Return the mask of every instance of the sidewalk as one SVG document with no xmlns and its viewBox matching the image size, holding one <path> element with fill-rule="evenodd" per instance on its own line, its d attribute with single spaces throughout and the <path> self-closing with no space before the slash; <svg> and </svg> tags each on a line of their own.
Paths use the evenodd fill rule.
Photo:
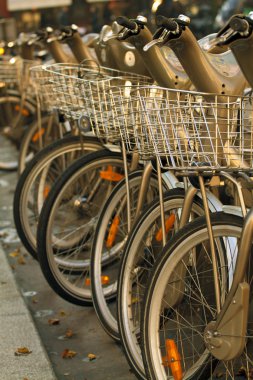
<svg viewBox="0 0 253 380">
<path fill-rule="evenodd" d="M 114 379 L 127 380 L 133 380 L 137 378 L 131 372 L 120 345 L 115 343 L 103 330 L 97 318 L 93 307 L 83 307 L 71 304 L 61 298 L 50 288 L 41 272 L 38 262 L 29 255 L 21 244 L 14 226 L 12 205 L 17 179 L 17 173 L 0 171 L 0 380 L 110 380 Z M 32 352 L 26 356 L 15 356 L 15 350 L 25 347 Z M 0 136 L 0 143 L 1 155 L 4 150 L 11 154 L 13 148 L 2 142 Z M 71 359 L 63 359 L 63 354 L 67 348 L 77 354 Z M 55 325 L 49 324 L 50 318 L 55 318 L 60 321 Z M 89 354 L 94 354 L 97 358 L 91 361 L 87 358 Z M 71 337 L 66 337 L 66 331 L 71 331 Z"/>
<path fill-rule="evenodd" d="M 31 317 L 20 292 L 17 287 L 12 271 L 8 263 L 4 252 L 0 244 L 0 336 L 0 380 L 56 380 L 51 364 L 45 351 Z M 27 355 L 15 356 L 15 350 L 23 347 L 28 348 L 31 353 Z"/>
</svg>

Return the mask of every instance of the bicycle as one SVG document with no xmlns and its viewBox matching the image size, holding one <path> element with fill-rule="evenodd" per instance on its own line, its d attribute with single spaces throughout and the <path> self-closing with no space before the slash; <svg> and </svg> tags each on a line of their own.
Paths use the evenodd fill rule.
<svg viewBox="0 0 253 380">
<path fill-rule="evenodd" d="M 122 256 L 125 257 L 124 244 L 128 244 L 128 240 L 124 237 L 130 232 L 127 230 L 125 218 L 119 215 L 118 209 L 123 216 L 125 211 L 122 205 L 126 192 L 123 185 L 118 185 L 106 203 L 101 213 L 95 233 L 95 237 L 93 241 L 91 265 L 91 281 L 94 304 L 95 309 L 100 321 L 106 332 L 116 340 L 120 339 L 117 321 L 116 307 L 111 301 L 116 298 L 117 290 L 117 281 L 127 284 L 129 278 L 122 269 L 118 278 L 117 276 L 119 263 Z M 224 92 L 224 83 L 228 82 L 228 78 L 222 73 L 218 73 L 210 64 L 188 28 L 189 20 L 183 16 L 176 20 L 178 25 L 176 29 L 178 34 L 172 33 L 171 35 L 173 43 L 177 38 L 185 44 L 184 57 L 177 56 L 181 64 L 185 69 L 191 80 L 197 86 L 199 86 L 198 91 L 204 89 L 212 92 L 215 82 L 216 90 L 220 89 Z M 165 27 L 161 27 L 154 35 L 154 40 L 149 41 L 143 50 L 145 54 L 149 53 L 150 48 L 157 50 L 156 45 L 162 46 L 170 42 L 170 32 L 166 29 L 170 22 L 166 23 L 163 19 Z M 229 87 L 228 92 L 235 93 L 242 90 L 245 79 L 242 80 L 242 75 L 238 67 L 229 79 Z M 128 20 L 122 17 L 118 20 L 123 27 L 120 38 L 131 36 L 130 40 L 134 43 L 132 34 L 136 33 L 136 20 Z M 130 304 L 127 298 L 118 294 L 118 300 L 122 301 L 125 305 L 118 303 L 118 310 L 121 320 L 127 321 L 126 314 L 123 314 L 123 310 L 127 310 Z M 121 321 L 121 340 L 125 335 L 130 343 L 132 321 L 130 321 L 126 327 L 127 333 L 124 329 L 124 323 Z M 150 91 L 150 97 L 157 96 L 158 98 L 157 104 L 153 103 L 154 107 L 160 107 L 159 102 L 165 102 L 167 108 L 170 100 L 162 100 L 163 95 L 155 90 Z M 113 263 L 114 267 L 114 275 L 111 267 L 103 266 L 103 259 L 104 255 L 110 255 L 110 251 L 114 259 Z M 217 207 L 217 210 L 221 209 L 221 203 L 209 192 L 209 202 L 211 209 Z M 111 229 L 117 231 L 114 237 L 115 241 L 111 246 L 106 247 L 109 233 Z M 231 52 L 226 52 L 223 56 L 223 60 L 230 62 L 231 66 L 235 64 Z M 131 341 L 129 350 L 126 346 L 126 351 L 130 353 L 130 366 L 136 358 L 136 352 L 131 355 L 131 348 L 133 344 Z M 169 180 L 169 188 L 175 187 L 175 185 L 178 181 L 170 175 Z M 194 60 L 201 62 L 201 65 L 193 66 L 189 58 L 194 56 Z M 105 276 L 110 278 L 109 283 L 101 283 L 100 278 Z M 178 82 L 176 88 L 182 83 L 185 73 L 183 78 L 177 77 Z M 148 213 L 146 213 L 146 221 L 147 229 L 149 228 Z M 179 189 L 178 196 L 182 203 L 182 194 Z M 158 201 L 156 205 L 158 211 L 160 206 Z M 144 377 L 144 371 L 143 367 L 137 371 L 142 371 Z M 138 26 L 143 29 L 143 23 Z M 128 259 L 124 258 L 126 264 Z M 185 55 L 189 55 L 187 60 Z M 170 202 L 170 205 L 165 207 L 172 207 Z M 118 246 L 118 251 L 114 248 Z M 198 201 L 201 202 L 201 196 Z"/>
<path fill-rule="evenodd" d="M 143 302 L 141 330 L 142 353 L 147 379 L 175 378 L 180 379 L 205 379 L 210 377 L 214 371 L 225 371 L 226 375 L 233 378 L 240 365 L 240 359 L 236 364 L 236 359 L 245 350 L 246 372 L 249 370 L 250 354 L 246 347 L 246 337 L 250 340 L 250 330 L 246 332 L 248 309 L 249 285 L 243 282 L 246 275 L 246 261 L 240 256 L 240 252 L 247 252 L 247 257 L 252 249 L 253 230 L 252 225 L 252 209 L 248 215 L 243 229 L 243 218 L 246 214 L 246 208 L 243 200 L 242 185 L 234 177 L 236 172 L 237 178 L 244 178 L 248 187 L 252 189 L 252 180 L 246 176 L 251 173 L 252 150 L 247 149 L 252 137 L 244 127 L 250 119 L 243 117 L 243 111 L 251 109 L 247 97 L 227 96 L 224 104 L 223 95 L 213 95 L 213 101 L 203 101 L 198 112 L 191 101 L 186 103 L 185 110 L 191 108 L 199 120 L 193 123 L 191 117 L 178 119 L 178 124 L 172 135 L 166 131 L 169 118 L 158 109 L 149 108 L 147 98 L 143 103 L 143 112 L 149 114 L 151 120 L 160 116 L 161 124 L 154 130 L 149 120 L 147 126 L 157 159 L 164 168 L 175 168 L 182 176 L 198 177 L 205 211 L 205 216 L 191 222 L 177 232 L 164 247 L 156 260 Z M 238 216 L 232 207 L 232 214 L 221 212 L 210 215 L 206 195 L 204 183 L 209 181 L 215 175 L 230 179 L 237 188 L 242 209 Z M 177 106 L 166 111 L 177 113 Z M 185 137 L 179 132 L 180 126 L 185 132 Z M 217 137 L 213 140 L 213 127 Z M 224 364 L 218 366 L 218 359 Z M 180 113 L 183 106 L 180 102 Z M 229 362 L 235 359 L 235 363 Z"/>
<path fill-rule="evenodd" d="M 45 182 L 46 173 L 49 173 L 51 169 L 44 170 L 47 162 L 47 153 L 49 153 L 48 160 L 48 165 L 54 165 L 54 159 L 59 160 L 59 156 L 66 154 L 62 148 L 64 144 L 67 156 L 69 148 L 72 153 L 76 145 L 76 150 L 80 152 L 82 145 L 85 152 L 96 150 L 100 148 L 98 140 L 94 137 L 89 137 L 81 138 L 82 141 L 79 142 L 77 137 L 73 137 L 67 136 L 63 144 L 59 143 L 55 143 L 38 156 L 33 159 L 29 165 L 28 169 L 24 172 L 18 183 L 15 193 L 14 204 L 14 219 L 20 239 L 35 259 L 37 257 L 36 248 L 36 228 L 38 217 L 38 211 L 42 208 L 36 206 L 37 198 L 33 198 L 33 192 L 32 187 L 36 189 L 39 186 L 40 176 L 43 171 L 43 177 Z M 100 66 L 94 61 L 90 61 L 90 56 L 79 35 L 75 26 L 71 26 L 63 29 L 57 37 L 51 38 L 51 42 L 67 41 L 77 59 L 84 61 L 86 65 L 98 71 Z M 25 138 L 22 145 L 20 154 L 24 156 L 25 149 L 22 146 L 29 146 L 30 139 L 36 137 L 40 147 L 44 145 L 40 138 L 50 133 L 52 126 L 45 128 L 42 124 L 41 132 L 34 131 L 30 128 L 28 132 L 29 136 Z M 42 84 L 38 90 L 39 95 L 43 95 L 43 91 L 47 88 L 44 86 L 43 69 L 35 69 L 31 71 L 35 81 L 41 78 Z M 41 107 L 45 110 L 52 107 L 52 99 L 51 94 L 46 92 L 45 99 L 39 99 L 43 102 L 47 102 Z M 114 60 L 123 52 L 114 46 L 112 60 Z M 143 65 L 141 65 L 139 60 L 136 60 L 136 64 L 130 68 L 143 71 Z M 101 43 L 95 45 L 97 52 L 104 49 L 104 45 L 100 47 Z M 126 55 L 130 46 L 128 44 L 123 51 Z M 46 189 L 52 188 L 50 178 Z M 94 147 L 91 149 L 92 138 L 94 141 Z M 23 166 L 22 161 L 20 158 L 20 167 Z M 52 177 L 56 178 L 55 170 Z M 109 59 L 111 55 L 107 54 L 106 57 Z M 40 163 L 40 158 L 43 161 Z M 68 149 L 68 142 L 70 145 Z M 73 154 L 71 157 L 74 158 Z"/>
</svg>

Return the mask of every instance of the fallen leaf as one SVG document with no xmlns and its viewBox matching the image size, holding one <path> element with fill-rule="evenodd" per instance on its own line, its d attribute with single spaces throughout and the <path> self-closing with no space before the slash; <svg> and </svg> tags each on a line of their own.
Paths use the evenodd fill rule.
<svg viewBox="0 0 253 380">
<path fill-rule="evenodd" d="M 26 263 L 25 259 L 24 259 L 23 255 L 22 255 L 18 257 L 17 261 L 19 265 L 25 265 Z"/>
<path fill-rule="evenodd" d="M 65 333 L 65 337 L 70 338 L 73 336 L 73 331 L 71 329 L 67 329 Z"/>
<path fill-rule="evenodd" d="M 15 351 L 15 354 L 16 356 L 27 355 L 33 352 L 31 351 L 26 347 L 21 347 L 19 348 Z"/>
<path fill-rule="evenodd" d="M 90 361 L 95 360 L 96 359 L 96 355 L 91 353 L 87 355 L 89 356 L 88 357 Z"/>
<path fill-rule="evenodd" d="M 60 324 L 60 320 L 56 318 L 52 318 L 54 319 L 49 319 L 48 322 L 49 325 L 59 325 Z"/>
<path fill-rule="evenodd" d="M 32 302 L 33 304 L 37 304 L 38 303 L 38 299 L 34 298 L 32 298 Z"/>
<path fill-rule="evenodd" d="M 18 257 L 20 254 L 20 249 L 17 249 L 12 252 L 8 254 L 10 255 L 8 256 L 13 257 Z"/>
<path fill-rule="evenodd" d="M 64 310 L 60 310 L 62 311 L 59 311 L 59 314 L 62 316 L 66 316 L 66 314 Z"/>
<path fill-rule="evenodd" d="M 65 359 L 66 358 L 72 358 L 77 355 L 77 352 L 67 349 L 66 349 L 62 352 L 61 356 L 63 356 L 61 357 Z"/>
</svg>

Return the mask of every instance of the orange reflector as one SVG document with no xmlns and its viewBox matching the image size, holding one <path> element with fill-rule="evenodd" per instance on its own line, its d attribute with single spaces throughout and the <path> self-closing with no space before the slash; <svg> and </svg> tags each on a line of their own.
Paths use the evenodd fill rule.
<svg viewBox="0 0 253 380">
<path fill-rule="evenodd" d="M 16 111 L 20 111 L 23 116 L 29 116 L 29 111 L 28 110 L 23 108 L 21 109 L 19 105 L 16 105 L 15 108 Z"/>
<path fill-rule="evenodd" d="M 34 142 L 37 142 L 41 136 L 43 136 L 45 132 L 45 128 L 40 128 L 38 132 L 36 132 L 32 138 L 33 143 Z"/>
<path fill-rule="evenodd" d="M 108 285 L 110 281 L 110 280 L 109 276 L 101 276 L 101 284 L 104 285 Z"/>
<path fill-rule="evenodd" d="M 0 48 L 0 55 L 3 55 L 5 53 L 5 49 L 1 47 Z"/>
<path fill-rule="evenodd" d="M 109 230 L 106 242 L 106 246 L 107 248 L 111 248 L 113 245 L 115 241 L 118 230 L 120 219 L 117 215 L 114 218 Z"/>
<path fill-rule="evenodd" d="M 45 185 L 44 189 L 43 190 L 43 195 L 44 199 L 46 199 L 50 191 L 50 186 L 49 185 Z"/>
<path fill-rule="evenodd" d="M 165 228 L 166 234 L 169 232 L 174 225 L 175 219 L 175 214 L 172 214 L 166 219 L 165 224 Z M 160 242 L 161 240 L 162 242 L 162 228 L 160 228 L 157 233 L 156 236 L 156 241 Z"/>
<path fill-rule="evenodd" d="M 101 276 L 101 284 L 104 285 L 108 285 L 110 283 L 110 279 L 109 276 L 103 275 L 105 276 Z M 86 286 L 90 286 L 91 284 L 91 280 L 90 278 L 86 278 L 85 280 L 85 284 Z"/>
<path fill-rule="evenodd" d="M 175 380 L 182 380 L 183 378 L 183 373 L 181 365 L 181 358 L 174 340 L 170 339 L 167 339 L 165 344 L 167 356 L 162 358 L 164 367 L 170 367 L 171 372 L 174 379 Z"/>
<path fill-rule="evenodd" d="M 114 170 L 113 172 L 113 167 L 110 165 L 108 165 L 108 167 L 106 171 L 100 171 L 100 177 L 105 180 L 114 182 L 118 182 L 124 178 L 124 175 L 117 173 Z"/>
</svg>

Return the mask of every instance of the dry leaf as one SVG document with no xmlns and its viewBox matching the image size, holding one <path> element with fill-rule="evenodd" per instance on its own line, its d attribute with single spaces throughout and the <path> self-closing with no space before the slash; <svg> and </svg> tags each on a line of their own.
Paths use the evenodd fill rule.
<svg viewBox="0 0 253 380">
<path fill-rule="evenodd" d="M 90 361 L 95 360 L 96 359 L 96 355 L 91 353 L 87 355 L 89 356 L 88 357 Z"/>
<path fill-rule="evenodd" d="M 20 249 L 17 249 L 12 252 L 8 254 L 10 255 L 8 256 L 13 257 L 18 257 L 20 254 Z"/>
<path fill-rule="evenodd" d="M 21 347 L 19 348 L 15 351 L 15 354 L 16 356 L 27 355 L 33 352 L 31 351 L 26 347 Z"/>
<path fill-rule="evenodd" d="M 64 310 L 60 310 L 62 311 L 59 311 L 59 314 L 62 316 L 66 316 L 66 314 Z"/>
<path fill-rule="evenodd" d="M 62 352 L 61 356 L 63 356 L 61 357 L 65 359 L 66 358 L 72 358 L 77 355 L 77 352 L 69 350 L 70 349 L 66 349 Z"/>
<path fill-rule="evenodd" d="M 22 255 L 18 257 L 17 261 L 19 265 L 25 265 L 26 263 L 25 259 L 24 259 L 23 255 Z"/>
<path fill-rule="evenodd" d="M 71 329 L 67 329 L 65 333 L 65 337 L 67 338 L 71 338 L 73 335 L 73 331 Z"/>
<path fill-rule="evenodd" d="M 38 299 L 34 298 L 32 298 L 32 302 L 33 304 L 37 304 L 38 303 Z"/>
<path fill-rule="evenodd" d="M 48 322 L 49 325 L 59 325 L 60 324 L 60 320 L 56 318 L 52 319 L 49 319 Z"/>
</svg>

